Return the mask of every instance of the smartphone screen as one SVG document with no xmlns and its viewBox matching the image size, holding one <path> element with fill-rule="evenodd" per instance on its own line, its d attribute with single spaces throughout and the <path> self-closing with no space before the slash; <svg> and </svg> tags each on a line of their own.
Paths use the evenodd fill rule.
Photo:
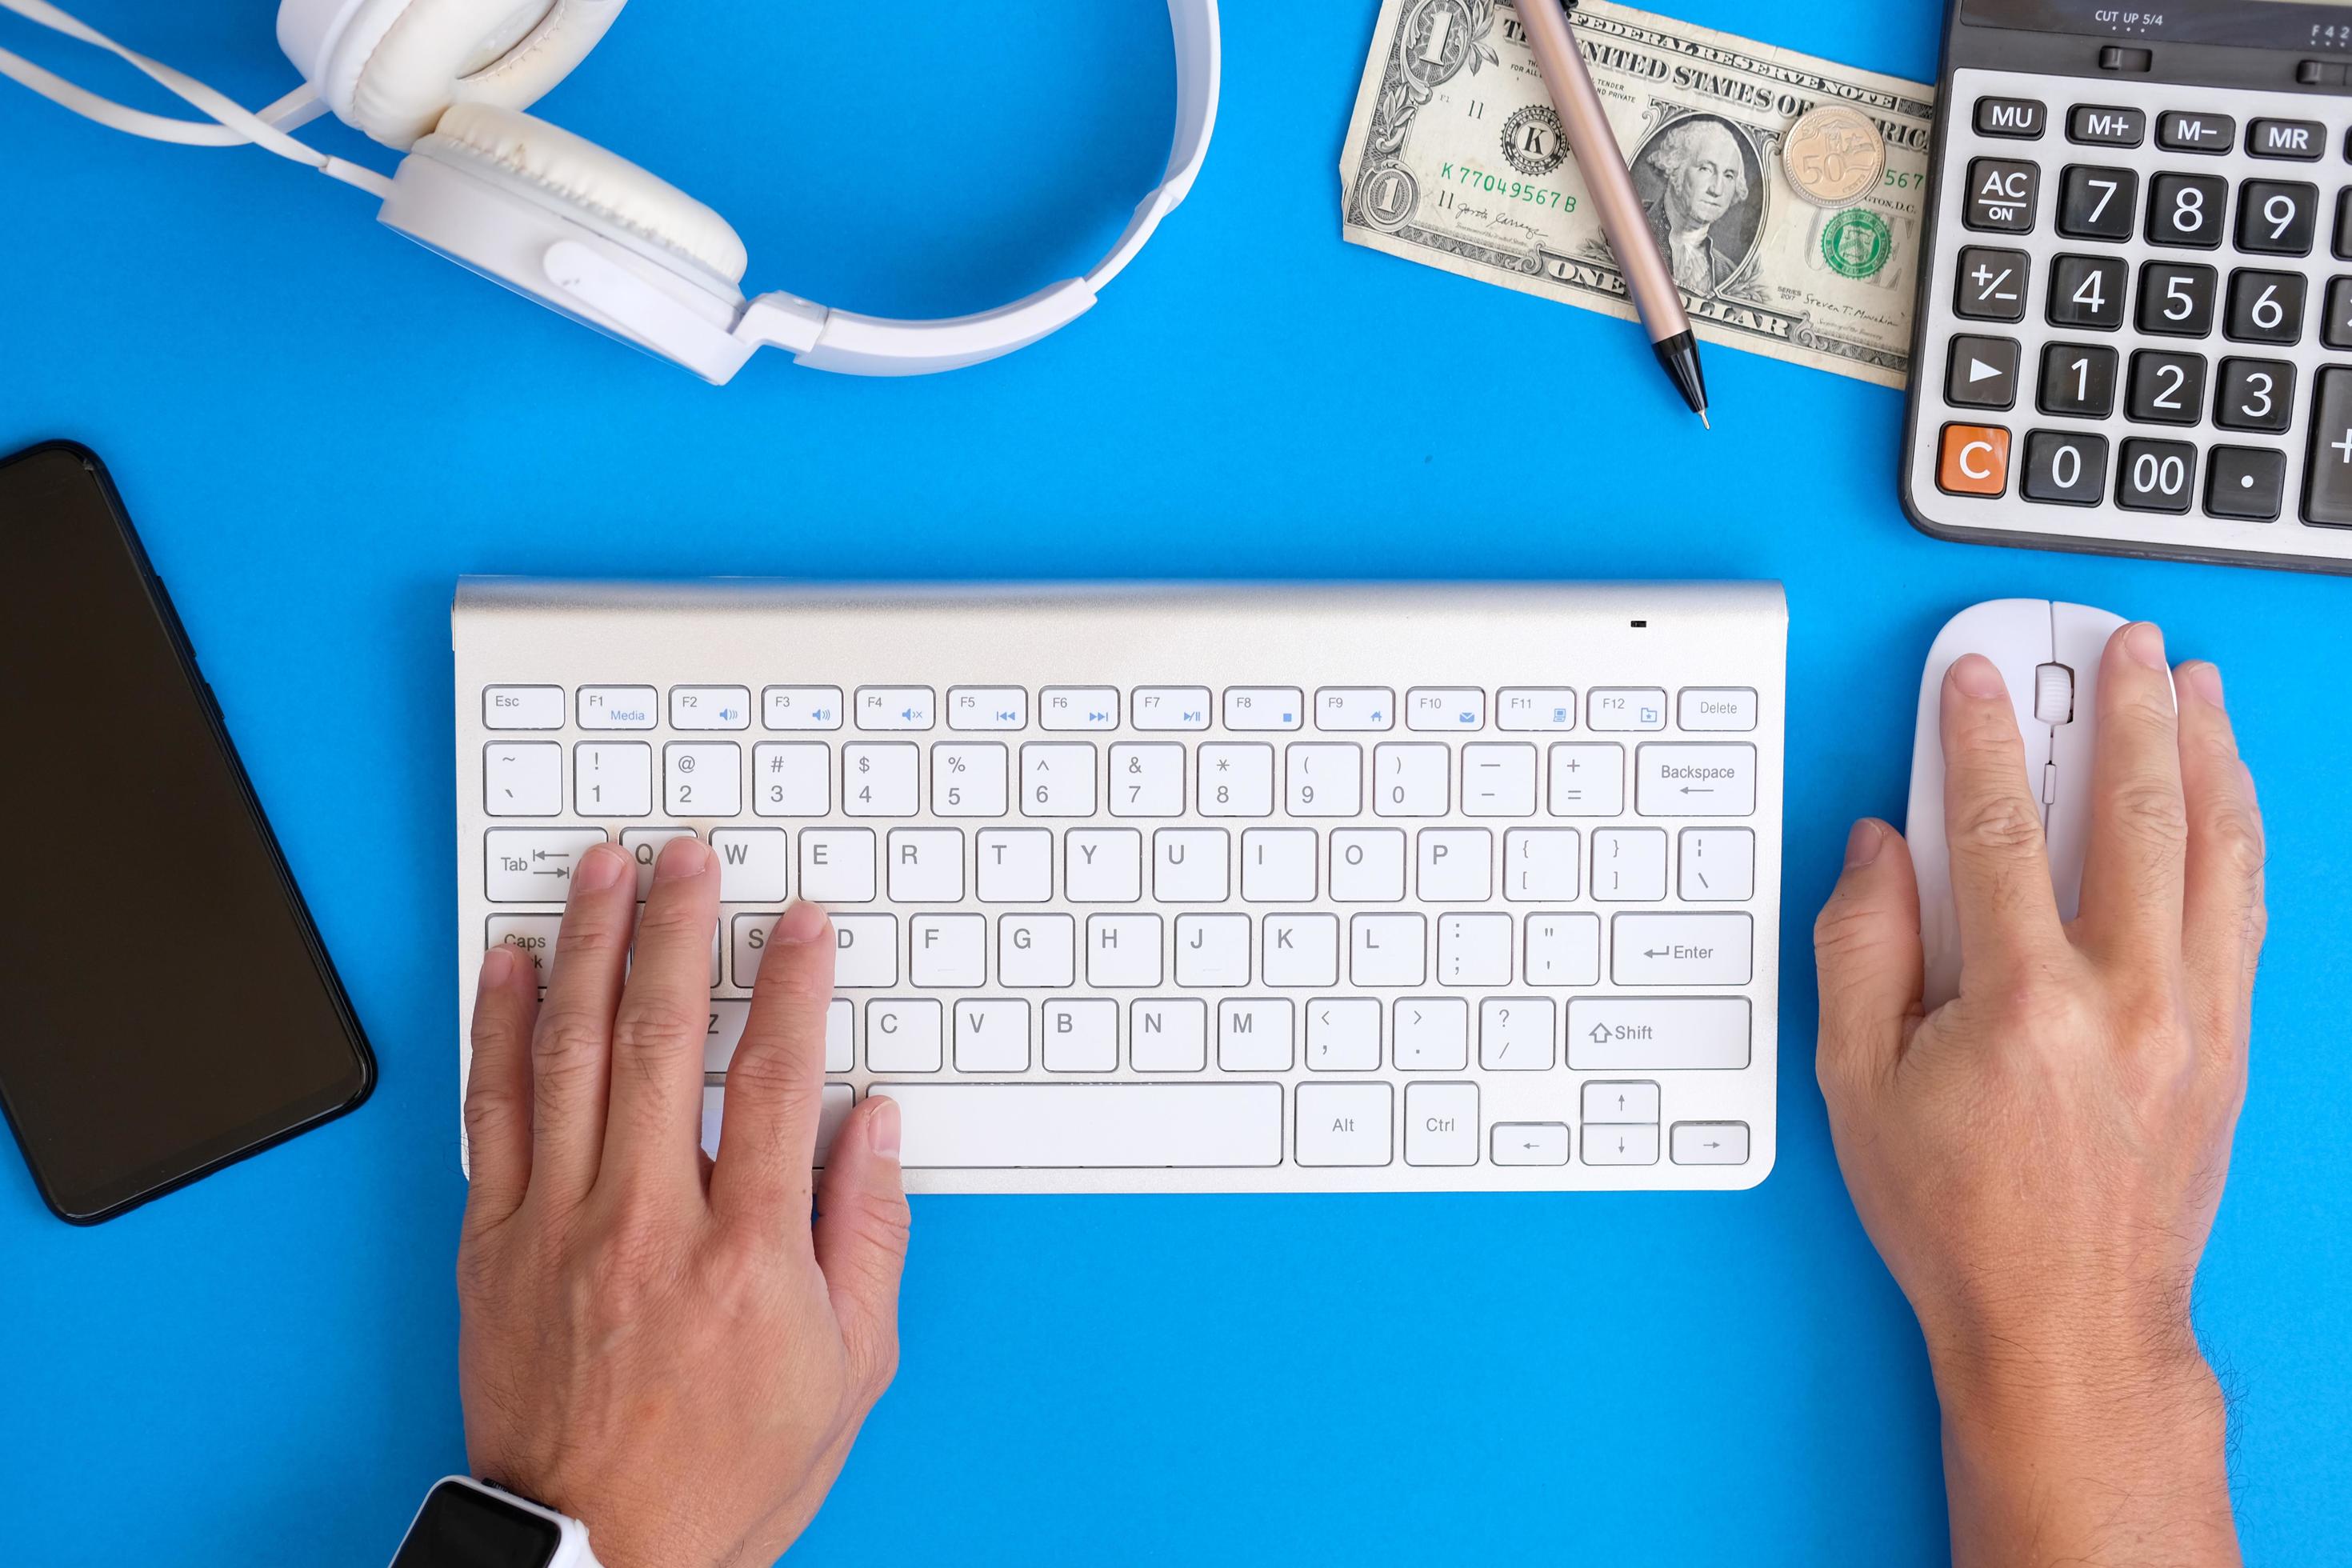
<svg viewBox="0 0 2352 1568">
<path fill-rule="evenodd" d="M 0 903 L 0 1100 L 46 1200 L 63 1218 L 86 1223 L 110 1215 L 359 1103 L 373 1084 L 373 1062 L 169 605 L 96 458 L 80 447 L 51 444 L 0 462 L 0 689 L 7 693 L 9 754 L 0 768 L 0 816 L 18 834 L 20 875 Z"/>
</svg>

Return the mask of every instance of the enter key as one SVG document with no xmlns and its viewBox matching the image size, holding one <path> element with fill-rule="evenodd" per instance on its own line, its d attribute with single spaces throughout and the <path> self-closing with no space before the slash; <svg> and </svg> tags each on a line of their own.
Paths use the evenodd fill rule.
<svg viewBox="0 0 2352 1568">
<path fill-rule="evenodd" d="M 1752 979 L 1753 917 L 1746 912 L 1682 913 L 1621 913 L 1614 918 L 1612 977 L 1615 984 L 1635 985 L 1739 985 Z"/>
</svg>

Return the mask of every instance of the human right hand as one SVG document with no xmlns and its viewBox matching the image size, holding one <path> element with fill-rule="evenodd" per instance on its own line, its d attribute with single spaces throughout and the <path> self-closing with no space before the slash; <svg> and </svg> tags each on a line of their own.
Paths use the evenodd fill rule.
<svg viewBox="0 0 2352 1568">
<path fill-rule="evenodd" d="M 1841 1165 L 1865 1227 L 1920 1319 L 1943 1407 L 1956 1563 L 2221 1563 L 2238 1560 L 2222 1458 L 2223 1403 L 2190 1327 L 2190 1286 L 2220 1200 L 2245 1080 L 2252 988 L 2263 931 L 2263 836 L 2252 777 L 2240 759 L 2214 666 L 2185 663 L 2168 686 L 2161 633 L 2139 623 L 2118 630 L 2103 658 L 2091 826 L 2078 919 L 2061 923 L 2013 711 L 1996 667 L 1974 655 L 1955 663 L 1941 693 L 1948 830 L 1963 961 L 1958 997 L 1924 1016 L 1916 880 L 1906 844 L 1891 826 L 1866 819 L 1853 829 L 1843 876 L 1815 927 L 1822 1020 L 1817 1063 Z"/>
</svg>

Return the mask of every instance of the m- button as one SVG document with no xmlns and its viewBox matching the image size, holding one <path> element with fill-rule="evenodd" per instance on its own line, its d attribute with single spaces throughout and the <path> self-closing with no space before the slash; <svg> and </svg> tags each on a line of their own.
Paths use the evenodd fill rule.
<svg viewBox="0 0 2352 1568">
<path fill-rule="evenodd" d="M 1953 424 L 1943 426 L 1937 483 L 1948 494 L 1997 498 L 2006 492 L 2011 433 L 2004 427 Z"/>
</svg>

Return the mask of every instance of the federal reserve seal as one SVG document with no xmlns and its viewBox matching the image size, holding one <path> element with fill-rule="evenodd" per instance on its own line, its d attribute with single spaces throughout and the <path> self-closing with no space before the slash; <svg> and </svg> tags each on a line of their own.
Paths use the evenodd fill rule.
<svg viewBox="0 0 2352 1568">
<path fill-rule="evenodd" d="M 1844 103 L 1821 104 L 1798 119 L 1788 132 L 1781 149 L 1782 167 L 1792 187 L 1806 200 L 1823 208 L 1840 208 L 1875 187 L 1885 168 L 1886 150 L 1884 136 L 1864 112 Z"/>
<path fill-rule="evenodd" d="M 1549 104 L 1523 105 L 1507 118 L 1502 129 L 1501 144 L 1505 158 L 1516 172 L 1529 178 L 1545 176 L 1560 167 L 1566 154 L 1565 139 L 1557 112 Z"/>
<path fill-rule="evenodd" d="M 1822 231 L 1822 252 L 1827 266 L 1850 279 L 1866 279 L 1877 274 L 1888 261 L 1892 247 L 1892 231 L 1885 220 L 1869 209 L 1854 208 L 1830 217 Z"/>
</svg>

